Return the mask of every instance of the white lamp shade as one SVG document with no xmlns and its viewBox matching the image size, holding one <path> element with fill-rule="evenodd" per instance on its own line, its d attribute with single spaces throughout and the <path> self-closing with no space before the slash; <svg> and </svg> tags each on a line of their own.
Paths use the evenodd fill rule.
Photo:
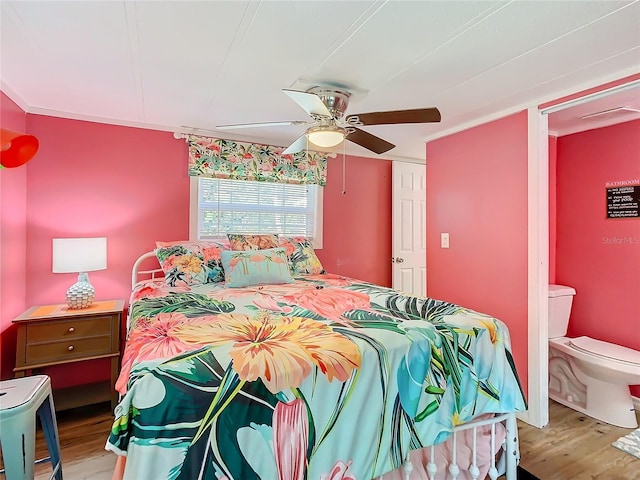
<svg viewBox="0 0 640 480">
<path fill-rule="evenodd" d="M 65 238 L 53 239 L 53 273 L 75 273 L 102 270 L 107 269 L 107 240 L 105 236 L 98 238 Z"/>
</svg>

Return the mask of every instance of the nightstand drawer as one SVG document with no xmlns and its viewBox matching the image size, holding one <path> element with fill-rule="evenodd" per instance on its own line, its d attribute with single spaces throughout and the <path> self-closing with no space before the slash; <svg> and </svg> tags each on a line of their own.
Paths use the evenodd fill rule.
<svg viewBox="0 0 640 480">
<path fill-rule="evenodd" d="M 26 345 L 25 360 L 26 365 L 30 365 L 41 364 L 54 361 L 59 362 L 84 357 L 88 357 L 110 353 L 112 351 L 111 336 L 107 335 L 97 337 L 73 339 L 62 342 L 55 342 L 35 344 L 30 344 Z"/>
<path fill-rule="evenodd" d="M 26 338 L 27 344 L 37 343 L 47 341 L 54 341 L 60 339 L 71 340 L 80 337 L 103 335 L 110 335 L 112 328 L 111 321 L 114 316 L 101 316 L 99 317 L 81 318 L 66 320 L 59 320 L 30 324 L 26 326 Z"/>
</svg>

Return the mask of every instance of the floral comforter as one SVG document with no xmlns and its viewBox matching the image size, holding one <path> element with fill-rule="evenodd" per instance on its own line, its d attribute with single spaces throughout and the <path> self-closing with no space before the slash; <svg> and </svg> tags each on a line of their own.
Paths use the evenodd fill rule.
<svg viewBox="0 0 640 480">
<path fill-rule="evenodd" d="M 483 413 L 520 411 L 526 408 L 510 349 L 509 331 L 499 320 L 443 301 L 406 295 L 393 290 L 332 274 L 297 276 L 294 283 L 230 289 L 222 283 L 185 287 L 169 287 L 162 281 L 140 282 L 131 295 L 128 338 L 117 388 L 123 395 L 115 411 L 115 421 L 106 448 L 127 457 L 124 478 L 136 479 L 335 480 L 367 480 L 399 467 L 410 450 L 445 441 L 454 426 L 468 421 Z"/>
</svg>

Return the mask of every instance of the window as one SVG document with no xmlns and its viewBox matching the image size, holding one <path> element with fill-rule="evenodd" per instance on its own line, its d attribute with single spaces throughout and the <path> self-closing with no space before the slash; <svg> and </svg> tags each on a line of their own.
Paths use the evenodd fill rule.
<svg viewBox="0 0 640 480">
<path fill-rule="evenodd" d="M 322 248 L 322 188 L 317 185 L 304 185 L 197 177 L 191 177 L 190 238 L 202 239 L 226 237 L 226 233 L 275 233 L 286 236 L 303 236 L 312 240 L 315 248 Z"/>
</svg>

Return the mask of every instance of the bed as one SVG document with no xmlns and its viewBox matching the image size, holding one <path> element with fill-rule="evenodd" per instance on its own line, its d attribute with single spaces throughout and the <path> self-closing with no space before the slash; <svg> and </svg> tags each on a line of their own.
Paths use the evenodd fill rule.
<svg viewBox="0 0 640 480">
<path fill-rule="evenodd" d="M 161 245 L 137 259 L 133 269 L 126 344 L 117 387 L 121 395 L 106 448 L 119 455 L 114 479 L 326 480 L 474 479 L 505 475 L 508 480 L 515 480 L 518 451 L 515 412 L 527 409 L 512 357 L 508 329 L 500 320 L 441 300 L 414 296 L 348 277 L 322 272 L 310 245 L 302 241 L 283 247 L 281 239 L 277 248 L 237 253 L 223 243 L 207 244 L 207 249 L 182 242 Z M 210 266 L 198 282 L 175 274 L 175 266 L 199 270 L 182 255 L 194 254 Z M 258 281 L 239 281 L 228 272 L 253 270 L 259 269 Z M 260 259 L 271 250 L 278 251 L 268 263 Z M 275 260 L 284 253 L 285 264 Z"/>
</svg>

